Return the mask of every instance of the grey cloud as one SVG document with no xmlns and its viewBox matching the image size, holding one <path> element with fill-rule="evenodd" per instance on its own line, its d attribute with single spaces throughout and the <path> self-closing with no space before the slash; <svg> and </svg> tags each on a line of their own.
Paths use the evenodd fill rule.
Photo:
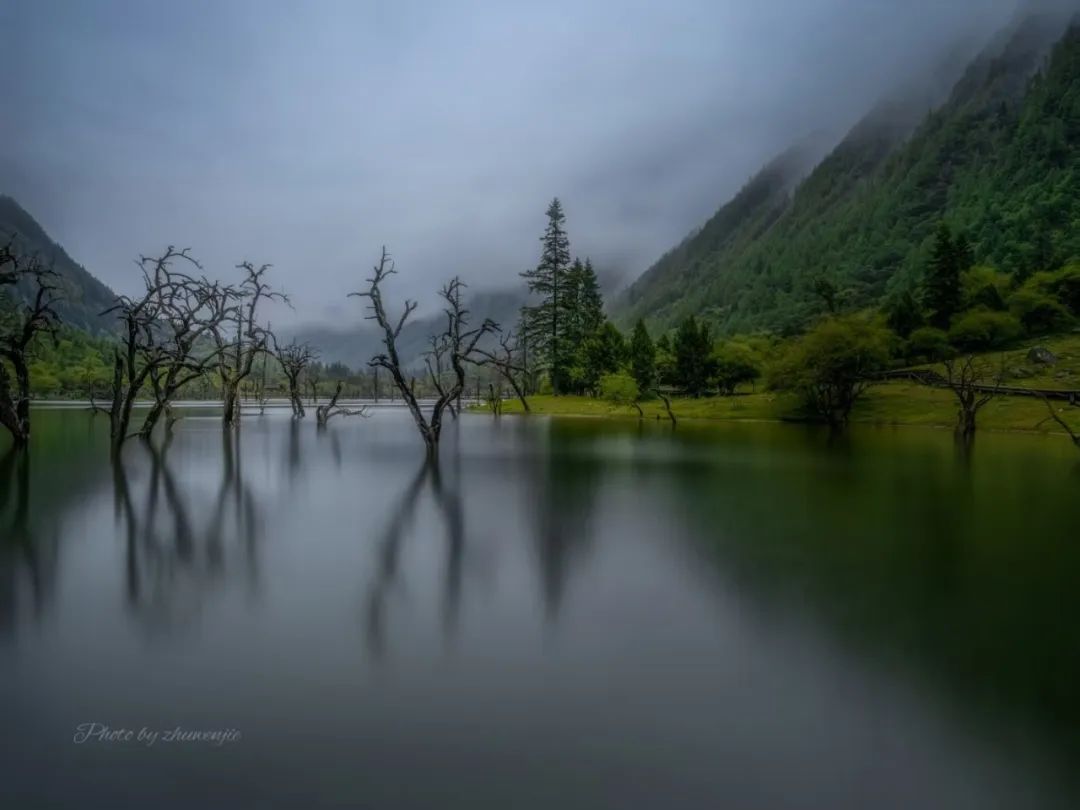
<svg viewBox="0 0 1080 810">
<path fill-rule="evenodd" d="M 131 258 L 170 243 L 189 245 L 213 272 L 224 273 L 242 258 L 271 262 L 296 303 L 298 318 L 361 316 L 343 296 L 358 285 L 385 242 L 400 262 L 394 292 L 430 302 L 433 287 L 456 272 L 476 286 L 509 286 L 536 258 L 545 205 L 554 194 L 564 198 L 574 250 L 614 273 L 636 274 L 705 218 L 765 161 L 810 131 L 848 128 L 882 93 L 961 42 L 983 39 L 1012 15 L 1016 0 L 800 0 L 644 2 L 579 2 L 163 3 L 15 0 L 0 20 L 16 43 L 6 66 L 13 113 L 0 129 L 0 191 L 14 195 L 90 270 L 119 291 L 136 283 Z"/>
</svg>

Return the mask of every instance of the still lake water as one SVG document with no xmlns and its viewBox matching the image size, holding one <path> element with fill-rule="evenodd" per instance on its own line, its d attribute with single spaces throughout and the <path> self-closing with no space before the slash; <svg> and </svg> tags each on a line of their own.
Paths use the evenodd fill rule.
<svg viewBox="0 0 1080 810">
<path fill-rule="evenodd" d="M 947 432 L 863 429 L 838 442 L 813 429 L 772 424 L 668 425 L 468 415 L 448 428 L 439 472 L 422 469 L 420 442 L 406 412 L 383 407 L 369 419 L 339 420 L 324 433 L 279 411 L 247 416 L 239 436 L 227 437 L 207 411 L 182 421 L 169 447 L 155 453 L 133 442 L 117 471 L 107 463 L 106 425 L 74 410 L 41 410 L 30 459 L 0 461 L 0 662 L 4 724 L 0 737 L 0 807 L 738 808 L 1075 808 L 1080 798 L 1080 457 L 1063 437 L 980 435 L 972 455 L 958 454 Z M 225 744 L 187 740 L 73 742 L 84 722 L 131 730 L 239 731 Z"/>
</svg>

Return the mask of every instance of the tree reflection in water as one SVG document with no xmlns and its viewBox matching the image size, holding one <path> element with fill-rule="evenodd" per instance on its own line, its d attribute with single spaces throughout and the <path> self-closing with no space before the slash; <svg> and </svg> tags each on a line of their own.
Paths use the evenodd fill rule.
<svg viewBox="0 0 1080 810">
<path fill-rule="evenodd" d="M 201 612 L 202 602 L 211 586 L 225 573 L 229 557 L 227 538 L 237 541 L 250 587 L 257 585 L 259 510 L 253 492 L 244 480 L 239 449 L 240 431 L 222 431 L 222 474 L 209 510 L 192 510 L 171 466 L 169 455 L 170 438 L 159 447 L 145 441 L 113 464 L 115 517 L 125 536 L 127 605 L 150 632 L 169 632 L 191 623 Z M 203 521 L 196 519 L 201 512 L 206 515 Z"/>
</svg>

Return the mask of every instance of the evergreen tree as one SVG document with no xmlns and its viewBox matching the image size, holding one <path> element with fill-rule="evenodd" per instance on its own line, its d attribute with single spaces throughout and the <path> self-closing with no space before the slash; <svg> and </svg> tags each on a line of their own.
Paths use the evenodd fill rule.
<svg viewBox="0 0 1080 810">
<path fill-rule="evenodd" d="M 578 286 L 576 302 L 580 320 L 584 334 L 588 335 L 600 328 L 604 321 L 604 304 L 597 277 L 589 258 L 586 258 L 581 274 Z"/>
<path fill-rule="evenodd" d="M 569 345 L 566 320 L 568 285 L 568 271 L 570 263 L 569 242 L 564 226 L 565 218 L 560 201 L 555 197 L 547 209 L 548 225 L 542 239 L 542 256 L 536 268 L 521 274 L 526 280 L 530 293 L 539 296 L 539 304 L 523 307 L 522 317 L 528 341 L 535 354 L 535 359 L 547 368 L 555 394 L 565 390 L 569 359 Z"/>
<path fill-rule="evenodd" d="M 619 370 L 626 358 L 626 346 L 624 338 L 614 325 L 607 320 L 584 341 L 580 355 L 581 361 L 575 370 L 575 382 L 586 392 L 594 395 L 597 391 L 601 377 Z"/>
<path fill-rule="evenodd" d="M 675 383 L 675 358 L 671 340 L 669 336 L 665 331 L 655 343 L 656 377 L 657 382 L 662 385 L 671 385 Z"/>
<path fill-rule="evenodd" d="M 939 225 L 930 261 L 923 278 L 923 293 L 924 303 L 930 315 L 930 322 L 935 328 L 948 329 L 951 318 L 961 308 L 962 298 L 961 262 L 965 260 L 964 250 L 970 255 L 970 248 L 964 248 L 965 241 L 960 244 L 954 239 L 950 227 L 944 222 Z"/>
<path fill-rule="evenodd" d="M 675 368 L 675 383 L 689 395 L 697 398 L 707 391 L 713 371 L 711 330 L 706 323 L 699 324 L 692 314 L 678 327 L 674 342 Z"/>
<path fill-rule="evenodd" d="M 907 339 L 913 331 L 924 325 L 924 320 L 921 309 L 910 290 L 904 290 L 887 304 L 885 309 L 888 326 L 902 338 Z"/>
<path fill-rule="evenodd" d="M 566 341 L 574 354 L 580 354 L 581 342 L 595 330 L 595 325 L 591 328 L 587 328 L 582 317 L 581 296 L 584 283 L 585 268 L 583 262 L 576 257 L 568 269 L 562 298 L 564 314 L 565 334 Z"/>
<path fill-rule="evenodd" d="M 642 319 L 638 321 L 633 332 L 630 343 L 629 351 L 631 371 L 640 391 L 647 392 L 653 387 L 656 379 L 656 349 Z"/>
</svg>

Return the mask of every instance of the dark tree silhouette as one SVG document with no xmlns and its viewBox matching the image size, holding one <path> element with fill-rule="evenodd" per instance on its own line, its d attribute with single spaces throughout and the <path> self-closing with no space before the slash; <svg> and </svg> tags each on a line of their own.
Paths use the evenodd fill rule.
<svg viewBox="0 0 1080 810">
<path fill-rule="evenodd" d="M 0 249 L 0 289 L 28 281 L 34 288 L 29 301 L 0 309 L 0 422 L 10 433 L 16 446 L 25 446 L 29 441 L 31 428 L 30 415 L 30 386 L 29 363 L 34 339 L 40 334 L 50 334 L 55 336 L 60 320 L 54 307 L 59 295 L 59 278 L 51 268 L 44 267 L 36 257 L 25 258 L 16 254 L 9 243 Z"/>
<path fill-rule="evenodd" d="M 990 362 L 972 355 L 961 358 L 951 358 L 944 361 L 946 386 L 955 394 L 959 406 L 956 432 L 959 437 L 965 440 L 971 440 L 976 432 L 978 412 L 999 394 L 1004 378 L 1004 366 L 994 367 Z"/>
<path fill-rule="evenodd" d="M 349 295 L 368 299 L 370 314 L 366 319 L 375 320 L 383 332 L 384 351 L 371 359 L 369 365 L 386 369 L 410 411 L 425 445 L 429 459 L 437 456 L 444 412 L 449 405 L 458 399 L 464 387 L 464 364 L 475 360 L 477 344 L 482 336 L 498 328 L 488 319 L 478 328 L 469 328 L 468 311 L 461 305 L 461 290 L 464 285 L 456 277 L 439 292 L 446 303 L 447 328 L 443 334 L 447 344 L 447 357 L 456 377 L 436 399 L 429 416 L 424 413 L 415 396 L 414 387 L 406 378 L 397 349 L 397 340 L 408 318 L 416 308 L 416 301 L 406 300 L 403 311 L 395 321 L 391 321 L 384 304 L 381 287 L 388 277 L 396 273 L 392 259 L 384 246 L 379 262 L 373 269 L 373 275 L 367 280 L 369 288 Z"/>
<path fill-rule="evenodd" d="M 302 400 L 300 386 L 300 378 L 314 361 L 318 358 L 317 352 L 306 343 L 301 344 L 294 341 L 285 346 L 279 345 L 276 339 L 272 337 L 273 352 L 286 378 L 289 391 L 289 397 L 294 418 L 304 418 L 305 412 Z"/>
<path fill-rule="evenodd" d="M 543 246 L 541 258 L 536 268 L 522 273 L 531 294 L 539 296 L 539 303 L 522 308 L 522 318 L 525 333 L 539 360 L 548 368 L 554 391 L 559 394 L 565 387 L 565 377 L 570 364 L 569 355 L 572 349 L 567 340 L 568 316 L 570 306 L 568 285 L 570 265 L 569 241 L 565 229 L 565 216 L 560 201 L 555 197 L 547 209 L 548 224 L 544 235 L 541 239 Z"/>
<path fill-rule="evenodd" d="M 240 420 L 239 389 L 244 380 L 251 374 L 256 358 L 267 351 L 270 339 L 269 329 L 261 326 L 258 321 L 260 303 L 276 300 L 288 303 L 287 296 L 272 289 L 263 278 L 272 265 L 264 264 L 257 267 L 252 263 L 245 261 L 236 266 L 244 272 L 244 278 L 238 287 L 228 289 L 228 301 L 221 324 L 213 333 L 218 351 L 217 362 L 223 393 L 223 422 L 226 426 L 237 425 Z"/>
<path fill-rule="evenodd" d="M 349 416 L 368 416 L 366 407 L 362 407 L 355 409 L 349 409 L 337 404 L 344 385 L 343 381 L 338 381 L 336 387 L 335 391 L 330 400 L 325 404 L 321 405 L 316 408 L 316 418 L 318 427 L 322 428 L 326 426 L 330 419 L 334 416 L 340 415 Z"/>
<path fill-rule="evenodd" d="M 530 412 L 530 408 L 525 392 L 527 374 L 524 343 L 511 332 L 501 334 L 498 348 L 493 351 L 479 348 L 475 352 L 479 356 L 478 365 L 492 367 L 508 382 L 521 403 L 525 412 Z"/>
</svg>

